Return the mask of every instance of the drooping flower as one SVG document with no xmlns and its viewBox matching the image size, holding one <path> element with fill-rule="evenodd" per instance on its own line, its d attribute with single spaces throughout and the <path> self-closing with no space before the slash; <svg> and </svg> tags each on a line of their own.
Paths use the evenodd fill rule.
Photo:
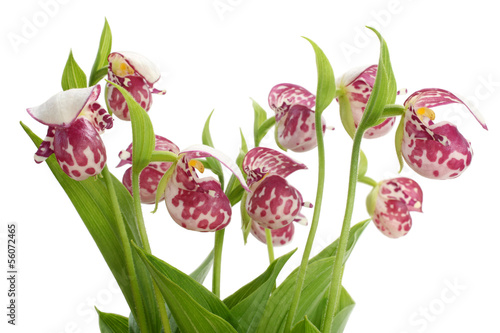
<svg viewBox="0 0 500 333">
<path fill-rule="evenodd" d="M 247 212 L 251 219 L 263 227 L 274 230 L 280 229 L 288 226 L 293 222 L 305 222 L 305 217 L 300 213 L 303 205 L 311 207 L 310 203 L 304 203 L 300 192 L 294 187 L 288 184 L 285 178 L 294 171 L 307 168 L 304 164 L 298 163 L 280 152 L 264 147 L 258 147 L 252 149 L 246 154 L 242 164 L 244 172 L 247 174 L 247 184 L 251 191 L 247 198 L 245 203 Z"/>
<path fill-rule="evenodd" d="M 372 65 L 368 67 L 357 68 L 347 72 L 341 77 L 337 83 L 338 90 L 348 98 L 352 116 L 352 120 L 354 121 L 354 128 L 357 128 L 361 120 L 369 98 L 373 89 L 378 67 L 377 65 Z M 381 123 L 366 130 L 364 134 L 364 138 L 378 138 L 388 133 L 392 128 L 395 122 L 396 117 L 388 117 Z"/>
<path fill-rule="evenodd" d="M 479 112 L 466 104 L 459 98 L 447 90 L 431 88 L 417 91 L 410 96 L 405 102 L 404 130 L 402 140 L 401 152 L 406 162 L 414 171 L 423 176 L 433 179 L 449 179 L 457 177 L 470 165 L 473 153 L 470 143 L 458 130 L 454 124 L 445 121 L 434 124 L 435 114 L 431 108 L 456 103 L 464 105 L 475 117 L 484 129 L 488 128 Z"/>
<path fill-rule="evenodd" d="M 317 146 L 317 142 L 315 128 L 315 117 L 312 109 L 315 105 L 315 96 L 304 88 L 293 84 L 284 83 L 276 85 L 272 88 L 268 98 L 269 105 L 274 112 L 277 126 L 277 139 L 280 145 L 285 148 L 297 152 L 302 152 L 310 150 Z M 322 130 L 324 134 L 326 130 L 326 124 L 322 116 Z"/>
<path fill-rule="evenodd" d="M 291 223 L 282 228 L 276 229 L 270 229 L 271 235 L 272 243 L 274 247 L 283 246 L 291 242 L 293 238 L 295 230 L 295 226 L 294 223 Z M 265 228 L 253 220 L 251 222 L 251 227 L 250 231 L 253 236 L 266 245 L 266 228 Z M 299 213 L 300 217 L 295 219 L 294 222 L 301 223 L 299 224 L 307 225 L 307 220 L 303 214 Z"/>
<path fill-rule="evenodd" d="M 140 195 L 141 202 L 147 204 L 155 204 L 157 188 L 160 181 L 163 176 L 173 163 L 171 162 L 150 162 L 147 167 L 142 170 L 139 177 Z M 155 151 L 168 151 L 177 154 L 180 152 L 179 148 L 171 141 L 159 135 L 155 135 Z M 119 156 L 121 160 L 117 167 L 127 164 L 132 164 L 132 144 L 130 144 L 128 148 L 120 153 Z M 132 168 L 130 167 L 124 173 L 122 181 L 124 185 L 132 195 Z M 163 200 L 163 196 L 162 196 L 159 201 Z"/>
<path fill-rule="evenodd" d="M 402 177 L 382 181 L 373 189 L 367 200 L 367 204 L 368 210 L 377 228 L 386 236 L 392 238 L 398 238 L 407 234 L 412 226 L 412 220 L 410 214 L 411 211 L 422 212 L 422 207 L 423 193 L 419 185 L 414 180 L 407 178 Z"/>
<path fill-rule="evenodd" d="M 108 80 L 126 89 L 146 112 L 151 108 L 152 102 L 152 93 L 165 95 L 165 91 L 158 90 L 152 87 L 160 78 L 160 72 L 156 65 L 142 55 L 132 52 L 113 52 L 108 57 Z M 125 120 L 130 120 L 130 116 L 127 104 L 124 97 L 119 90 L 109 83 L 106 84 L 106 102 L 109 110 L 120 119 Z"/>
<path fill-rule="evenodd" d="M 235 163 L 218 151 L 210 147 L 202 145 L 197 145 L 182 151 L 179 156 L 180 157 L 173 173 L 167 184 L 165 192 L 165 200 L 168 211 L 175 222 L 186 229 L 205 232 L 220 230 L 226 227 L 229 223 L 232 215 L 230 201 L 224 193 L 218 180 L 212 177 L 199 178 L 196 171 L 203 172 L 205 168 L 198 158 L 213 157 L 217 159 L 232 171 L 241 183 L 245 190 L 249 191 L 244 181 L 243 175 Z"/>
<path fill-rule="evenodd" d="M 100 85 L 79 89 L 72 89 L 58 93 L 39 106 L 27 109 L 28 113 L 36 120 L 43 124 L 49 126 L 46 137 L 35 154 L 35 163 L 41 163 L 53 153 L 62 169 L 67 175 L 73 179 L 80 181 L 99 174 L 106 164 L 106 152 L 104 144 L 99 134 L 113 126 L 112 118 L 96 101 L 100 93 Z"/>
</svg>

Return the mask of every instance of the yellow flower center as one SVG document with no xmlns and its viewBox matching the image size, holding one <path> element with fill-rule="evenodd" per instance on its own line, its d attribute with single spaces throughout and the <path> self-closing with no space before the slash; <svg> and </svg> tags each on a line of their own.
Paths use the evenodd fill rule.
<svg viewBox="0 0 500 333">
<path fill-rule="evenodd" d="M 112 70 L 114 74 L 120 77 L 123 77 L 127 75 L 134 74 L 134 69 L 126 63 L 126 62 L 122 60 L 124 59 L 118 58 L 112 61 Z"/>
<path fill-rule="evenodd" d="M 418 116 L 422 121 L 424 116 L 425 117 L 426 117 L 430 119 L 430 120 L 434 120 L 435 118 L 435 114 L 433 110 L 425 107 L 421 107 L 423 108 L 419 108 L 416 112 Z"/>
<path fill-rule="evenodd" d="M 205 168 L 204 167 L 203 163 L 197 160 L 193 159 L 192 159 L 188 162 L 189 166 L 193 167 L 199 171 L 199 172 L 203 173 Z"/>
</svg>

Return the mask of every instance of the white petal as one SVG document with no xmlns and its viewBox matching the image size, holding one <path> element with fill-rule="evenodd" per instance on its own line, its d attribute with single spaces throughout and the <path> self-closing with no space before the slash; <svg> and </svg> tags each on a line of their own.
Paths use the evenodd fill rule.
<svg viewBox="0 0 500 333">
<path fill-rule="evenodd" d="M 122 55 L 137 72 L 144 77 L 148 83 L 152 84 L 160 79 L 161 73 L 158 67 L 151 61 L 142 55 L 134 52 L 128 51 L 123 52 L 117 52 Z"/>
</svg>

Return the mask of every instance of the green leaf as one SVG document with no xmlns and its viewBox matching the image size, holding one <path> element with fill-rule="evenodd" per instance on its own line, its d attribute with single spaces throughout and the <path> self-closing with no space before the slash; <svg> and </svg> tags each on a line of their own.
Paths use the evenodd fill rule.
<svg viewBox="0 0 500 333">
<path fill-rule="evenodd" d="M 87 87 L 86 79 L 86 75 L 76 62 L 74 58 L 71 49 L 64 69 L 61 81 L 62 89 L 65 91 L 70 89 L 79 88 L 83 88 Z"/>
<path fill-rule="evenodd" d="M 207 157 L 206 160 L 208 168 L 215 174 L 217 175 L 222 189 L 224 189 L 224 177 L 222 167 L 220 162 L 216 159 L 212 157 Z M 210 120 L 212 115 L 214 111 L 212 111 L 208 117 L 205 123 L 202 134 L 202 143 L 211 147 L 215 148 L 213 144 L 210 132 Z"/>
<path fill-rule="evenodd" d="M 343 93 L 338 96 L 339 107 L 339 111 L 342 124 L 344 128 L 351 138 L 353 138 L 356 130 L 353 117 L 349 99 L 347 95 Z"/>
<path fill-rule="evenodd" d="M 130 313 L 128 321 L 128 333 L 141 333 L 140 330 L 140 329 L 132 313 Z"/>
<path fill-rule="evenodd" d="M 92 178 L 82 181 L 74 181 L 63 172 L 53 155 L 46 160 L 48 166 L 68 196 L 81 218 L 95 242 L 107 264 L 114 276 L 132 312 L 136 312 L 131 288 L 131 284 L 128 275 L 124 274 L 125 258 L 110 200 L 107 187 L 105 182 L 101 177 Z M 147 320 L 151 328 L 156 331 L 161 326 L 152 288 L 152 281 L 145 267 L 134 252 L 133 254 L 135 269 L 138 276 L 138 280 Z M 132 198 L 127 190 L 119 180 L 112 176 L 113 184 L 120 206 L 123 218 L 126 223 L 126 229 L 128 237 L 138 244 L 142 244 L 136 224 L 136 220 Z M 42 140 L 37 136 L 25 125 L 21 123 L 22 127 L 38 148 Z"/>
<path fill-rule="evenodd" d="M 259 324 L 263 314 L 263 310 L 268 300 L 275 285 L 277 277 L 283 267 L 290 257 L 297 251 L 295 249 L 287 254 L 273 261 L 266 270 L 265 272 L 255 279 L 224 300 L 224 303 L 231 309 L 231 313 L 238 323 L 239 328 L 238 332 L 254 332 Z"/>
<path fill-rule="evenodd" d="M 252 224 L 252 220 L 248 214 L 246 207 L 247 194 L 245 191 L 242 196 L 242 199 L 240 205 L 240 211 L 242 228 L 244 243 L 245 245 L 247 242 L 248 236 L 250 233 Z"/>
<path fill-rule="evenodd" d="M 380 34 L 375 29 L 368 27 L 371 30 L 376 34 L 380 41 L 380 54 L 376 78 L 374 85 L 361 120 L 358 126 L 358 130 L 364 131 L 369 128 L 376 125 L 383 114 L 384 109 L 387 104 L 394 104 L 397 93 L 396 81 L 394 75 L 391 65 L 387 44 Z"/>
<path fill-rule="evenodd" d="M 400 167 L 399 172 L 401 172 L 404 166 L 404 164 L 402 154 L 402 145 L 404 133 L 404 116 L 402 116 L 400 120 L 399 124 L 396 130 L 395 137 L 395 147 L 398 160 L 399 164 Z"/>
<path fill-rule="evenodd" d="M 225 193 L 229 200 L 231 205 L 232 206 L 236 205 L 241 200 L 243 195 L 245 191 L 242 186 L 240 182 L 234 174 L 232 174 L 226 189 Z M 240 128 L 241 146 L 238 155 L 236 159 L 236 163 L 240 169 L 246 181 L 246 175 L 244 171 L 242 166 L 243 160 L 248 150 L 247 143 Z"/>
<path fill-rule="evenodd" d="M 252 99 L 252 104 L 254 111 L 254 146 L 257 147 L 259 146 L 261 141 L 270 129 L 271 127 L 275 125 L 275 116 L 267 118 L 267 113 L 256 101 Z"/>
<path fill-rule="evenodd" d="M 202 285 L 189 276 L 163 261 L 150 254 L 148 254 L 134 244 L 135 249 L 147 267 L 150 273 L 157 284 L 175 320 L 181 331 L 188 332 L 237 332 L 229 322 L 233 322 L 232 317 L 226 305 Z"/>
<path fill-rule="evenodd" d="M 214 251 L 212 250 L 209 254 L 196 270 L 192 272 L 189 276 L 199 283 L 202 284 L 208 274 L 208 273 L 212 267 L 214 259 Z"/>
<path fill-rule="evenodd" d="M 319 327 L 321 323 L 329 289 L 331 282 L 331 268 L 335 258 L 330 257 L 317 260 L 308 265 L 301 296 L 293 324 L 294 325 L 298 322 L 300 318 L 307 316 L 315 326 Z M 273 292 L 265 308 L 263 317 L 257 330 L 258 333 L 278 333 L 284 331 L 291 301 L 293 297 L 295 288 L 297 271 L 295 271 L 285 279 L 281 285 Z"/>
<path fill-rule="evenodd" d="M 368 168 L 368 162 L 366 156 L 362 150 L 360 150 L 360 154 L 358 170 L 358 179 L 365 176 Z"/>
<path fill-rule="evenodd" d="M 131 116 L 133 141 L 132 168 L 133 173 L 139 174 L 151 161 L 152 152 L 154 151 L 155 143 L 155 137 L 151 121 L 147 113 L 123 87 L 119 86 L 112 82 L 106 81 L 114 86 L 121 92 L 125 99 Z"/>
<path fill-rule="evenodd" d="M 318 80 L 316 96 L 316 105 L 315 112 L 319 113 L 321 114 L 329 105 L 335 97 L 336 93 L 336 88 L 334 75 L 333 70 L 330 63 L 328 59 L 322 50 L 311 40 L 305 37 L 304 38 L 310 42 L 314 50 L 316 57 L 316 61 L 318 76 Z"/>
<path fill-rule="evenodd" d="M 330 332 L 342 333 L 346 326 L 350 315 L 354 308 L 355 303 L 351 297 L 344 288 L 342 288 L 339 303 L 339 311 L 335 314 L 334 318 Z"/>
<path fill-rule="evenodd" d="M 102 31 L 98 50 L 91 72 L 89 79 L 89 86 L 92 86 L 96 84 L 107 74 L 108 68 L 108 56 L 111 52 L 112 40 L 112 36 L 110 28 L 106 18 L 105 23 Z"/>
<path fill-rule="evenodd" d="M 106 313 L 99 311 L 96 307 L 99 317 L 99 327 L 101 333 L 129 333 L 128 326 L 128 320 L 126 317 L 119 315 L 110 313 Z"/>
<path fill-rule="evenodd" d="M 155 206 L 152 212 L 153 213 L 157 212 L 158 205 L 163 195 L 168 184 L 168 181 L 172 175 L 176 168 L 177 162 L 178 161 L 174 162 L 173 162 L 169 168 L 162 177 L 159 182 L 157 188 L 155 199 Z"/>
<path fill-rule="evenodd" d="M 291 333 L 321 333 L 319 329 L 305 316 L 304 319 L 297 323 L 292 330 Z M 337 331 L 332 331 L 335 332 Z"/>
</svg>

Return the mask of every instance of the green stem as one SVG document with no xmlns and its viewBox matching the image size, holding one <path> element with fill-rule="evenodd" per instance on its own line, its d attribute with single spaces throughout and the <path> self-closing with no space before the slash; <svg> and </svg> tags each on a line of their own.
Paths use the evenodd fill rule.
<svg viewBox="0 0 500 333">
<path fill-rule="evenodd" d="M 353 210 L 357 180 L 358 169 L 361 143 L 364 131 L 358 128 L 353 139 L 353 143 L 349 179 L 348 192 L 344 218 L 338 247 L 332 272 L 331 284 L 327 306 L 321 330 L 323 332 L 330 332 L 334 317 L 337 311 L 340 297 L 344 258 L 348 241 Z"/>
<path fill-rule="evenodd" d="M 269 258 L 269 262 L 272 263 L 274 260 L 274 250 L 273 246 L 271 230 L 267 228 L 265 228 L 266 241 L 267 245 L 268 254 Z"/>
<path fill-rule="evenodd" d="M 224 229 L 215 232 L 214 258 L 213 270 L 212 291 L 217 297 L 220 297 L 220 292 L 221 270 L 222 252 L 224 239 L 225 229 Z"/>
<path fill-rule="evenodd" d="M 144 305 L 143 305 L 133 259 L 130 241 L 126 231 L 126 227 L 122 216 L 118 201 L 114 187 L 112 177 L 106 164 L 102 172 L 108 191 L 113 211 L 118 229 L 119 236 L 123 247 L 127 274 L 129 278 L 135 307 L 134 316 L 142 332 L 148 332 L 148 324 L 146 319 Z"/>
<path fill-rule="evenodd" d="M 310 230 L 303 254 L 297 277 L 295 293 L 292 300 L 285 327 L 285 333 L 290 332 L 293 324 L 295 315 L 299 304 L 301 294 L 305 279 L 309 259 L 318 225 L 324 189 L 325 169 L 325 150 L 322 130 L 321 113 L 316 111 L 315 116 L 315 127 L 317 140 L 318 162 L 318 182 L 313 216 Z"/>
<path fill-rule="evenodd" d="M 146 253 L 151 254 L 151 250 L 149 242 L 147 235 L 143 216 L 142 212 L 142 208 L 140 199 L 140 195 L 139 178 L 140 172 L 132 172 L 132 179 L 134 206 L 136 217 L 137 222 L 142 244 L 144 249 Z M 153 286 L 155 297 L 157 304 L 159 312 L 161 322 L 165 333 L 171 333 L 170 325 L 164 299 L 155 281 L 153 279 Z"/>
</svg>

